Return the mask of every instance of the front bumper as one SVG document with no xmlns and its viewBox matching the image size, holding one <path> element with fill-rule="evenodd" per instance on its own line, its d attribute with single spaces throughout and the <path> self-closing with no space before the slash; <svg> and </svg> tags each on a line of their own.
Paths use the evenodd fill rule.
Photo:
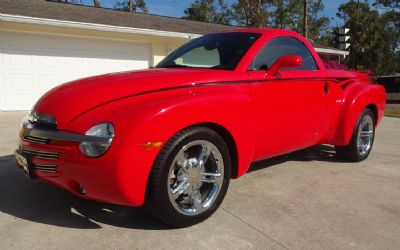
<svg viewBox="0 0 400 250">
<path fill-rule="evenodd" d="M 59 131 L 55 129 L 41 127 L 31 122 L 25 118 L 22 122 L 22 128 L 21 132 L 23 137 L 27 140 L 34 142 L 41 143 L 46 143 L 51 140 L 65 141 L 70 142 L 94 142 L 102 144 L 109 144 L 112 142 L 112 138 L 97 137 L 93 136 L 84 135 L 76 133 L 66 132 Z"/>
<path fill-rule="evenodd" d="M 84 135 L 67 131 L 63 131 L 33 123 L 24 119 L 22 125 L 19 137 L 19 146 L 16 152 L 17 163 L 24 168 L 30 177 L 64 188 L 76 195 L 84 198 L 111 203 L 129 205 L 140 205 L 134 196 L 127 197 L 121 183 L 121 165 L 118 160 L 118 151 L 114 147 L 115 142 L 103 156 L 96 158 L 90 158 L 85 156 L 80 152 L 79 147 L 80 142 L 91 142 L 108 143 L 109 138 L 102 138 Z M 21 159 L 26 159 L 28 165 L 22 166 Z"/>
</svg>

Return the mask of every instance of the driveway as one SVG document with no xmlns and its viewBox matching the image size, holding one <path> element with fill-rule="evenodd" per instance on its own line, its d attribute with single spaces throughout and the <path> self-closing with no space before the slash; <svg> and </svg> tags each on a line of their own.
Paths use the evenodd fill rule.
<svg viewBox="0 0 400 250">
<path fill-rule="evenodd" d="M 369 159 L 361 163 L 350 163 L 342 162 L 335 158 L 332 147 L 320 146 L 267 160 L 253 164 L 249 173 L 240 179 L 232 181 L 227 196 L 220 209 L 209 219 L 203 223 L 186 229 L 170 229 L 153 218 L 142 208 L 135 208 L 105 204 L 80 199 L 60 189 L 28 179 L 16 168 L 13 155 L 17 140 L 19 122 L 24 112 L 2 112 L 0 116 L 0 249 L 205 249 L 400 249 L 400 118 L 384 118 L 376 134 L 376 139 L 373 151 Z"/>
</svg>

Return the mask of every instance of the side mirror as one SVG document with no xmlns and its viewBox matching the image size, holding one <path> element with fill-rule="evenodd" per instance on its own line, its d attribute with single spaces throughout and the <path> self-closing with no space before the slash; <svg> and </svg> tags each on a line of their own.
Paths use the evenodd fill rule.
<svg viewBox="0 0 400 250">
<path fill-rule="evenodd" d="M 296 68 L 301 66 L 303 62 L 302 58 L 300 56 L 292 55 L 286 55 L 288 56 L 283 56 L 279 58 L 272 64 L 270 68 L 266 70 L 266 75 L 273 76 L 275 76 L 281 68 Z"/>
</svg>

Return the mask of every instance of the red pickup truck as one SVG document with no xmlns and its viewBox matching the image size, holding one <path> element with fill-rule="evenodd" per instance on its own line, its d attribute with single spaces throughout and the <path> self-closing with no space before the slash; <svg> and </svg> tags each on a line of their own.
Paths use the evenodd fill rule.
<svg viewBox="0 0 400 250">
<path fill-rule="evenodd" d="M 353 72 L 327 70 L 309 42 L 297 33 L 278 29 L 244 29 L 216 34 L 209 34 L 189 42 L 172 53 L 152 69 L 109 74 L 77 80 L 57 87 L 45 94 L 35 105 L 30 115 L 24 119 L 20 135 L 19 147 L 16 153 L 17 162 L 29 176 L 64 188 L 81 197 L 100 201 L 133 206 L 146 205 L 151 213 L 165 222 L 176 227 L 188 226 L 199 222 L 210 216 L 220 205 L 226 193 L 230 180 L 245 174 L 252 162 L 319 144 L 334 144 L 338 156 L 349 161 L 361 161 L 367 158 L 371 151 L 374 139 L 374 132 L 383 115 L 385 102 L 385 92 L 382 86 L 371 83 L 367 76 Z"/>
</svg>

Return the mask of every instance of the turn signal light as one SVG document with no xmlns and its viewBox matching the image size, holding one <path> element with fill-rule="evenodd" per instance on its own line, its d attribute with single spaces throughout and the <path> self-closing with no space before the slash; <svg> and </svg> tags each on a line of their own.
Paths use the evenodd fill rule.
<svg viewBox="0 0 400 250">
<path fill-rule="evenodd" d="M 155 142 L 148 142 L 144 143 L 141 145 L 144 149 L 149 150 L 158 148 L 162 146 L 163 142 L 164 141 L 159 141 Z"/>
</svg>

